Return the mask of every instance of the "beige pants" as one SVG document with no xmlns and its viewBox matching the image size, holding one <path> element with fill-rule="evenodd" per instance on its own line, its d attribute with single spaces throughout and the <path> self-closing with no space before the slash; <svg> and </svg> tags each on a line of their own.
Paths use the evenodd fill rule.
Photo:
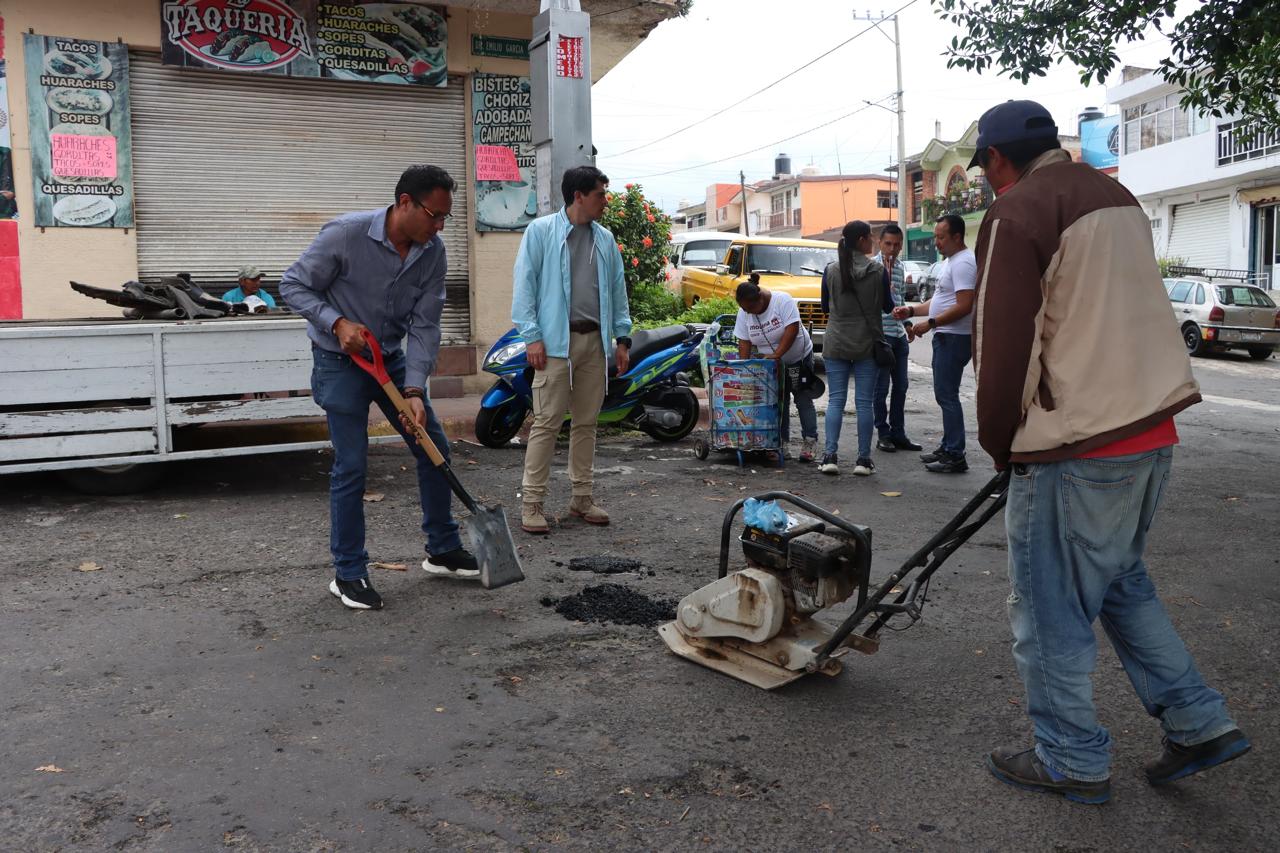
<svg viewBox="0 0 1280 853">
<path fill-rule="evenodd" d="M 605 394 L 607 367 L 600 332 L 584 333 L 570 332 L 569 359 L 548 357 L 546 369 L 536 373 L 532 384 L 534 415 L 526 452 L 522 489 L 524 503 L 541 503 L 545 501 L 551 463 L 565 412 L 569 411 L 572 421 L 570 435 L 568 472 L 574 496 L 591 496 L 593 486 L 593 464 L 598 417 Z"/>
</svg>

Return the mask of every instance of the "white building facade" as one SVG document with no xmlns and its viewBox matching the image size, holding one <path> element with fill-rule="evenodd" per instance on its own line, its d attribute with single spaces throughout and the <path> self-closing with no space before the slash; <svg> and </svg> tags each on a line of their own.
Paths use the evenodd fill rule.
<svg viewBox="0 0 1280 853">
<path fill-rule="evenodd" d="M 1121 147 L 1118 178 L 1141 202 L 1151 221 L 1156 254 L 1194 267 L 1247 271 L 1255 282 L 1269 289 L 1280 289 L 1280 128 L 1266 128 L 1256 133 L 1237 119 L 1202 116 L 1181 106 L 1181 90 L 1149 72 L 1108 89 L 1108 100 L 1121 109 Z"/>
</svg>

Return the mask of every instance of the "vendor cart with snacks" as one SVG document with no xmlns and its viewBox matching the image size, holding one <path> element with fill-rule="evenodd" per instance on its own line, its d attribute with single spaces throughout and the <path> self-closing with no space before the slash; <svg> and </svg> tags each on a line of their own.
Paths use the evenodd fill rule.
<svg viewBox="0 0 1280 853">
<path fill-rule="evenodd" d="M 708 361 L 706 371 L 708 400 L 710 407 L 710 430 L 695 440 L 694 452 L 698 459 L 706 459 L 712 450 L 736 453 L 740 467 L 750 454 L 762 454 L 780 466 L 784 460 L 781 436 L 781 421 L 785 399 L 782 395 L 778 361 L 770 359 L 719 359 Z"/>
</svg>

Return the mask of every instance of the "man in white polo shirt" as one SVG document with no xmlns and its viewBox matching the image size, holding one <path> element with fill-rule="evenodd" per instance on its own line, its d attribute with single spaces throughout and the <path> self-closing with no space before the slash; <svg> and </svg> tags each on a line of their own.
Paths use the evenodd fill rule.
<svg viewBox="0 0 1280 853">
<path fill-rule="evenodd" d="M 937 473 L 962 473 L 968 470 L 965 454 L 965 427 L 959 392 L 963 372 L 971 357 L 972 337 L 972 313 L 977 274 L 974 252 L 965 245 L 965 222 L 959 215 L 947 214 L 937 220 L 935 227 L 935 245 L 944 259 L 935 292 L 929 301 L 913 306 L 902 306 L 894 309 L 893 316 L 899 320 L 914 316 L 927 316 L 927 320 L 915 322 L 910 333 L 918 338 L 934 330 L 932 367 L 935 399 L 942 411 L 943 437 L 938 449 L 921 457 L 929 471 Z"/>
<path fill-rule="evenodd" d="M 749 358 L 753 347 L 760 357 L 781 360 L 786 368 L 784 393 L 795 401 L 802 429 L 802 448 L 798 457 L 800 462 L 812 462 L 816 451 L 817 431 L 817 417 L 812 396 L 804 390 L 797 388 L 798 376 L 813 376 L 812 361 L 813 346 L 808 332 L 803 326 L 794 297 L 784 292 L 774 292 L 760 286 L 758 273 L 752 273 L 749 280 L 738 285 L 735 295 L 739 307 L 735 327 L 735 334 L 739 340 L 739 358 Z M 790 403 L 781 424 L 781 439 L 785 448 L 789 439 Z"/>
</svg>

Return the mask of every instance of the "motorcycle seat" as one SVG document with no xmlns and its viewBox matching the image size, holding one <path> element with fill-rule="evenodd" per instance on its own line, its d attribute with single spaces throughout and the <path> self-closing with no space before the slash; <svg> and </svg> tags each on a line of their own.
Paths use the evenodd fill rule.
<svg viewBox="0 0 1280 853">
<path fill-rule="evenodd" d="M 689 333 L 687 327 L 683 325 L 672 325 L 635 332 L 632 336 L 632 345 L 630 349 L 630 364 L 637 364 L 645 358 L 655 353 L 674 346 L 685 340 Z"/>
</svg>

